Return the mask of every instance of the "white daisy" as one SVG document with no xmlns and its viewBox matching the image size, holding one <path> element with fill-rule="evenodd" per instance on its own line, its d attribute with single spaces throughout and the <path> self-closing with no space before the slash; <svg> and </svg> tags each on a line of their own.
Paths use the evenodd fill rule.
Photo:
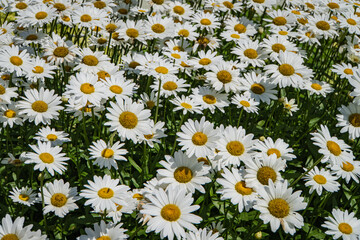
<svg viewBox="0 0 360 240">
<path fill-rule="evenodd" d="M 23 187 L 19 189 L 18 187 L 14 187 L 10 192 L 10 198 L 15 202 L 23 204 L 27 206 L 30 206 L 39 201 L 38 197 L 37 199 L 37 194 L 34 192 L 32 191 L 34 190 L 28 187 Z"/>
<path fill-rule="evenodd" d="M 53 128 L 51 128 L 48 126 L 47 126 L 40 129 L 39 130 L 34 138 L 35 139 L 39 141 L 47 142 L 51 142 L 51 145 L 54 146 L 62 145 L 62 143 L 67 142 L 71 141 L 70 140 L 67 136 L 68 136 L 68 134 L 62 131 L 57 131 Z"/>
<path fill-rule="evenodd" d="M 336 117 L 338 121 L 339 122 L 335 125 L 338 127 L 342 127 L 343 128 L 339 131 L 342 133 L 347 132 L 349 133 L 349 138 L 355 139 L 360 137 L 360 105 L 354 104 L 355 103 L 351 103 L 347 106 L 342 105 L 338 110 L 340 111 L 340 114 L 337 114 Z"/>
<path fill-rule="evenodd" d="M 330 236 L 334 238 L 332 239 L 337 239 L 341 237 L 345 240 L 355 240 L 359 238 L 360 234 L 360 221 L 359 219 L 355 217 L 355 213 L 353 211 L 349 214 L 348 210 L 342 211 L 339 209 L 333 209 L 332 212 L 333 217 L 326 217 L 326 221 L 321 226 L 328 229 L 325 233 Z"/>
<path fill-rule="evenodd" d="M 124 240 L 128 238 L 128 235 L 124 233 L 128 230 L 122 228 L 121 229 L 122 223 L 117 224 L 111 223 L 106 223 L 105 221 L 101 220 L 100 224 L 95 222 L 94 226 L 94 230 L 90 228 L 85 228 L 86 235 L 82 235 L 76 239 L 79 240 L 99 239 L 103 240 L 112 239 Z"/>
<path fill-rule="evenodd" d="M 337 181 L 337 177 L 333 176 L 330 171 L 324 170 L 326 169 L 320 169 L 320 171 L 316 165 L 313 169 L 304 176 L 305 184 L 305 186 L 310 187 L 309 193 L 311 193 L 315 190 L 320 197 L 322 193 L 323 188 L 324 189 L 328 192 L 332 193 L 338 191 L 340 187 L 340 185 Z"/>
<path fill-rule="evenodd" d="M 352 179 L 357 183 L 359 183 L 360 171 L 360 161 L 352 160 L 354 161 L 348 161 L 344 162 L 339 165 L 336 165 L 336 164 L 331 167 L 331 170 L 335 173 L 337 177 L 341 177 L 341 178 L 345 179 L 346 183 L 349 183 L 350 179 Z"/>
</svg>

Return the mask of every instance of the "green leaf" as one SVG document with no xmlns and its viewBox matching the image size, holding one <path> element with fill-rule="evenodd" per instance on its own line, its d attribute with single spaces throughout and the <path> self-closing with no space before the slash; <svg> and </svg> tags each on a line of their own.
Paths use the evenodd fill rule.
<svg viewBox="0 0 360 240">
<path fill-rule="evenodd" d="M 140 166 L 130 157 L 128 157 L 129 163 L 140 173 L 142 173 L 142 170 Z"/>
</svg>

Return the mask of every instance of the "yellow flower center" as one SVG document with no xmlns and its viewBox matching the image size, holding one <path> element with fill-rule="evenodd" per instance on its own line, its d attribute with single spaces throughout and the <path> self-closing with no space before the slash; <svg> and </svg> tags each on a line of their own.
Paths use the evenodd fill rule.
<svg viewBox="0 0 360 240">
<path fill-rule="evenodd" d="M 327 141 L 327 145 L 326 143 L 328 149 L 333 155 L 338 156 L 342 153 L 340 152 L 342 152 L 340 147 L 336 142 L 332 141 Z"/>
<path fill-rule="evenodd" d="M 35 18 L 39 20 L 45 19 L 48 15 L 46 12 L 42 11 L 39 12 L 35 14 Z"/>
<path fill-rule="evenodd" d="M 10 75 L 8 74 L 3 74 L 2 76 L 1 74 L 1 79 L 7 81 L 5 80 L 10 80 Z M 0 88 L 1 90 L 1 86 L 0 84 Z"/>
<path fill-rule="evenodd" d="M 12 110 L 9 109 L 4 112 L 4 116 L 6 116 L 8 118 L 14 118 L 16 116 L 16 112 Z"/>
<path fill-rule="evenodd" d="M 83 92 L 85 94 L 90 94 L 95 92 L 95 88 L 92 84 L 88 83 L 83 83 L 80 87 L 81 92 Z"/>
<path fill-rule="evenodd" d="M 343 72 L 348 75 L 353 75 L 353 70 L 348 68 L 346 68 L 346 70 L 345 68 Z"/>
<path fill-rule="evenodd" d="M 265 2 L 265 0 L 253 0 L 253 2 L 258 3 L 260 4 Z"/>
<path fill-rule="evenodd" d="M 223 4 L 224 6 L 230 9 L 231 9 L 235 6 L 229 1 L 224 1 Z"/>
<path fill-rule="evenodd" d="M 236 34 L 232 34 L 230 35 L 232 38 L 239 39 L 240 39 L 240 35 Z"/>
<path fill-rule="evenodd" d="M 114 195 L 114 191 L 110 188 L 101 188 L 98 192 L 98 196 L 101 198 L 105 199 L 109 199 L 113 197 Z"/>
<path fill-rule="evenodd" d="M 210 163 L 208 159 L 204 157 L 201 157 L 196 160 L 200 163 L 201 162 L 202 162 L 206 165 L 210 165 Z"/>
<path fill-rule="evenodd" d="M 257 51 L 254 49 L 246 49 L 244 52 L 244 54 L 247 58 L 252 59 L 256 59 L 258 56 Z"/>
<path fill-rule="evenodd" d="M 257 83 L 253 83 L 255 84 L 252 84 L 250 90 L 256 94 L 261 94 L 265 92 L 265 87 L 262 85 Z"/>
<path fill-rule="evenodd" d="M 19 197 L 18 198 L 23 201 L 28 201 L 30 197 L 26 194 L 19 194 Z"/>
<path fill-rule="evenodd" d="M 354 169 L 354 165 L 349 162 L 346 161 L 345 163 L 342 163 L 342 167 L 341 167 L 344 171 L 348 172 L 352 172 Z"/>
<path fill-rule="evenodd" d="M 69 22 L 71 20 L 69 16 L 65 16 L 65 15 L 60 18 L 65 22 Z"/>
<path fill-rule="evenodd" d="M 211 95 L 204 95 L 203 97 L 203 101 L 208 104 L 215 104 L 217 101 L 215 97 Z"/>
<path fill-rule="evenodd" d="M 176 90 L 178 87 L 176 83 L 172 81 L 167 81 L 169 82 L 164 83 L 162 87 L 163 87 L 164 90 L 171 91 Z"/>
<path fill-rule="evenodd" d="M 243 154 L 245 150 L 244 146 L 241 142 L 237 141 L 229 141 L 231 142 L 227 143 L 226 148 L 229 153 L 234 156 L 239 156 Z"/>
<path fill-rule="evenodd" d="M 108 236 L 102 236 L 96 239 L 97 240 L 110 240 L 112 239 Z"/>
<path fill-rule="evenodd" d="M 144 197 L 142 194 L 136 193 L 133 195 L 133 198 L 136 198 L 138 200 L 142 200 Z"/>
<path fill-rule="evenodd" d="M 244 181 L 240 181 L 235 184 L 235 189 L 239 194 L 244 195 L 251 195 L 253 191 L 252 188 L 250 188 L 246 187 L 246 185 Z"/>
<path fill-rule="evenodd" d="M 57 136 L 54 134 L 49 134 L 48 133 L 47 138 L 49 141 L 53 141 L 57 140 Z"/>
<path fill-rule="evenodd" d="M 120 94 L 124 91 L 123 90 L 120 86 L 116 85 L 112 85 L 109 89 L 110 89 L 110 91 L 116 94 Z"/>
<path fill-rule="evenodd" d="M 147 134 L 149 135 L 144 135 L 145 139 L 149 140 L 153 138 L 154 136 L 154 134 Z"/>
<path fill-rule="evenodd" d="M 156 67 L 155 70 L 157 73 L 166 74 L 170 71 L 165 67 L 161 66 L 158 67 Z"/>
<path fill-rule="evenodd" d="M 193 177 L 193 174 L 191 169 L 183 166 L 184 167 L 178 167 L 174 172 L 174 177 L 176 180 L 177 181 L 181 183 L 185 183 L 190 182 Z"/>
<path fill-rule="evenodd" d="M 120 114 L 119 119 L 120 124 L 125 128 L 130 129 L 132 129 L 136 127 L 138 123 L 138 119 L 136 115 L 134 113 L 127 111 L 125 111 Z"/>
<path fill-rule="evenodd" d="M 200 23 L 203 25 L 207 25 L 205 26 L 211 25 L 212 22 L 208 19 L 206 18 L 202 19 L 201 19 Z"/>
<path fill-rule="evenodd" d="M 229 72 L 225 70 L 222 70 L 218 72 L 217 75 L 218 80 L 224 84 L 226 84 L 232 81 L 232 76 L 230 72 L 229 74 Z"/>
<path fill-rule="evenodd" d="M 281 52 L 279 51 L 281 50 L 285 52 L 286 48 L 283 44 L 277 43 L 272 45 L 272 50 L 277 53 Z"/>
<path fill-rule="evenodd" d="M 95 1 L 93 5 L 95 5 L 93 6 L 99 9 L 102 9 L 106 7 L 106 3 L 102 1 Z"/>
<path fill-rule="evenodd" d="M 194 145 L 200 146 L 205 145 L 208 139 L 206 134 L 205 134 L 201 132 L 196 132 L 192 137 L 192 141 Z"/>
<path fill-rule="evenodd" d="M 37 100 L 39 101 L 34 101 L 36 102 L 32 103 L 32 109 L 37 112 L 42 113 L 47 111 L 48 109 L 48 104 L 41 100 Z"/>
<path fill-rule="evenodd" d="M 95 56 L 89 55 L 87 55 L 82 58 L 82 63 L 83 63 L 89 66 L 96 66 L 99 62 L 99 61 Z"/>
<path fill-rule="evenodd" d="M 245 25 L 241 24 L 237 24 L 234 26 L 234 30 L 241 34 L 241 33 L 245 33 L 247 29 Z"/>
<path fill-rule="evenodd" d="M 269 150 L 268 148 L 267 155 L 270 156 L 272 154 L 276 154 L 277 158 L 280 158 L 281 156 L 281 154 L 279 150 L 275 148 L 270 148 Z"/>
<path fill-rule="evenodd" d="M 347 18 L 347 23 L 351 25 L 356 25 L 357 24 L 355 20 L 350 18 L 348 20 Z"/>
<path fill-rule="evenodd" d="M 201 37 L 197 40 L 199 44 L 204 45 L 208 44 L 210 41 L 208 38 L 204 37 Z"/>
<path fill-rule="evenodd" d="M 276 199 L 271 200 L 268 205 L 268 209 L 271 214 L 277 218 L 283 218 L 289 215 L 290 209 L 290 207 L 288 203 L 284 199 L 280 198 L 276 198 Z"/>
<path fill-rule="evenodd" d="M 311 9 L 315 9 L 315 6 L 312 4 L 308 2 L 306 3 L 305 3 L 307 7 Z"/>
<path fill-rule="evenodd" d="M 181 29 L 180 31 L 179 29 L 178 35 L 183 37 L 187 37 L 191 34 L 190 33 L 189 31 L 185 29 Z"/>
<path fill-rule="evenodd" d="M 166 220 L 171 222 L 176 221 L 180 218 L 181 214 L 180 208 L 174 204 L 166 204 L 161 210 L 161 214 L 162 218 Z"/>
<path fill-rule="evenodd" d="M 115 32 L 115 31 L 117 28 L 117 26 L 115 25 L 116 24 L 110 23 L 106 25 L 105 28 L 107 32 L 111 33 Z"/>
<path fill-rule="evenodd" d="M 321 184 L 321 185 L 326 184 L 327 180 L 324 176 L 320 175 L 315 175 L 313 178 L 316 183 Z"/>
<path fill-rule="evenodd" d="M 155 106 L 155 102 L 153 101 L 147 101 L 146 104 L 149 109 L 151 109 Z"/>
<path fill-rule="evenodd" d="M 20 2 L 15 5 L 16 8 L 21 10 L 26 9 L 28 5 L 27 4 L 23 2 Z"/>
<path fill-rule="evenodd" d="M 56 207 L 60 207 L 64 206 L 67 202 L 67 197 L 63 194 L 61 193 L 58 193 L 54 194 L 51 198 L 51 204 Z"/>
<path fill-rule="evenodd" d="M 316 27 L 321 30 L 326 31 L 330 29 L 330 26 L 328 22 L 324 21 L 319 21 L 316 23 Z"/>
<path fill-rule="evenodd" d="M 13 65 L 18 66 L 22 65 L 23 63 L 23 61 L 20 57 L 16 56 L 11 56 L 10 59 L 10 61 Z"/>
<path fill-rule="evenodd" d="M 129 12 L 127 11 L 129 10 L 122 8 L 118 10 L 118 13 L 125 15 Z"/>
<path fill-rule="evenodd" d="M 182 56 L 176 53 L 172 53 L 171 56 L 176 59 L 180 59 L 181 57 Z"/>
<path fill-rule="evenodd" d="M 0 95 L 3 95 L 6 91 L 5 86 L 4 88 L 1 84 L 0 87 Z"/>
<path fill-rule="evenodd" d="M 191 105 L 187 103 L 183 102 L 182 104 L 181 102 L 181 106 L 187 109 L 192 109 L 192 105 Z"/>
<path fill-rule="evenodd" d="M 279 31 L 278 33 L 281 35 L 285 36 L 289 34 L 288 33 L 287 31 Z"/>
<path fill-rule="evenodd" d="M 320 84 L 314 83 L 310 85 L 312 86 L 311 87 L 316 90 L 318 91 L 322 90 L 322 86 Z"/>
<path fill-rule="evenodd" d="M 345 234 L 351 234 L 353 231 L 351 226 L 347 223 L 340 223 L 338 227 L 339 231 L 340 231 Z"/>
<path fill-rule="evenodd" d="M 141 64 L 137 63 L 139 62 L 131 61 L 133 62 L 129 63 L 129 67 L 134 69 Z"/>
<path fill-rule="evenodd" d="M 15 234 L 8 234 L 4 235 L 1 239 L 2 240 L 19 240 L 18 236 Z"/>
<path fill-rule="evenodd" d="M 69 51 L 66 47 L 59 47 L 55 48 L 53 52 L 54 56 L 58 57 L 62 57 L 62 58 L 68 55 Z"/>
<path fill-rule="evenodd" d="M 308 20 L 305 18 L 298 18 L 297 20 L 300 24 L 304 25 L 308 23 Z"/>
<path fill-rule="evenodd" d="M 40 74 L 44 72 L 44 68 L 41 66 L 35 66 L 33 70 L 32 71 L 33 73 Z"/>
<path fill-rule="evenodd" d="M 270 167 L 266 166 L 262 167 L 257 171 L 257 178 L 260 183 L 264 185 L 268 185 L 268 182 L 270 178 L 274 183 L 276 181 L 277 177 L 277 175 L 274 169 Z"/>
<path fill-rule="evenodd" d="M 240 104 L 245 107 L 250 107 L 250 103 L 248 101 L 242 100 L 241 99 Z"/>
<path fill-rule="evenodd" d="M 159 34 L 165 32 L 165 27 L 161 24 L 154 24 L 154 26 L 153 24 L 151 28 L 152 30 L 152 31 Z"/>
<path fill-rule="evenodd" d="M 162 5 L 164 2 L 164 0 L 152 0 L 152 2 L 158 5 Z"/>
<path fill-rule="evenodd" d="M 175 6 L 173 9 L 174 12 L 179 15 L 183 15 L 185 13 L 185 9 L 181 6 Z"/>
<path fill-rule="evenodd" d="M 41 153 L 39 156 L 40 160 L 45 163 L 48 163 L 49 164 L 54 162 L 54 157 L 49 153 L 44 152 L 46 153 Z"/>
<path fill-rule="evenodd" d="M 58 11 L 63 11 L 67 8 L 66 7 L 64 4 L 60 3 L 56 3 L 52 6 Z"/>
<path fill-rule="evenodd" d="M 101 156 L 105 158 L 109 158 L 113 157 L 114 153 L 114 152 L 113 150 L 109 148 L 106 148 L 102 150 L 101 155 Z"/>
<path fill-rule="evenodd" d="M 26 40 L 33 41 L 38 39 L 38 36 L 34 34 L 31 34 L 27 36 L 26 39 Z"/>
<path fill-rule="evenodd" d="M 97 39 L 97 43 L 102 44 L 103 44 L 107 43 L 107 39 L 100 37 L 101 38 Z"/>
<path fill-rule="evenodd" d="M 126 30 L 127 37 L 128 36 L 132 38 L 135 38 L 139 36 L 139 33 L 137 29 L 133 28 L 130 28 Z"/>
<path fill-rule="evenodd" d="M 280 65 L 278 69 L 281 74 L 285 76 L 290 76 L 294 74 L 295 72 L 295 71 L 294 67 L 289 64 L 285 64 L 287 63 Z"/>
<path fill-rule="evenodd" d="M 199 60 L 199 64 L 204 65 L 209 65 L 212 61 L 208 58 L 203 58 Z"/>
<path fill-rule="evenodd" d="M 276 17 L 273 19 L 273 23 L 278 26 L 281 26 L 286 24 L 287 22 L 286 18 L 279 16 L 281 17 Z"/>
<path fill-rule="evenodd" d="M 98 80 L 103 79 L 104 80 L 108 77 L 110 77 L 110 74 L 107 72 L 102 70 L 98 72 L 97 71 Z"/>
<path fill-rule="evenodd" d="M 86 14 L 85 14 L 81 16 L 80 19 L 81 22 L 88 22 L 92 20 L 92 17 L 90 15 Z"/>
<path fill-rule="evenodd" d="M 354 113 L 350 115 L 348 121 L 349 119 L 350 124 L 354 126 L 355 127 L 360 127 L 360 114 L 358 113 Z"/>
<path fill-rule="evenodd" d="M 331 2 L 327 4 L 328 7 L 332 9 L 336 9 L 340 8 L 339 4 L 332 2 Z"/>
</svg>

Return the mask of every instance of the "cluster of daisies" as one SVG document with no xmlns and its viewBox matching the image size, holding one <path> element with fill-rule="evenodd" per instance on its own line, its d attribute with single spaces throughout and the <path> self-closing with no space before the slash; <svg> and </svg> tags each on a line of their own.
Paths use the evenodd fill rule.
<svg viewBox="0 0 360 240">
<path fill-rule="evenodd" d="M 360 218 L 354 201 L 359 191 L 360 162 L 357 158 L 360 134 L 360 4 L 355 0 L 247 0 L 239 1 L 217 0 L 192 1 L 150 0 L 139 1 L 125 0 L 0 0 L 0 113 L 1 155 L 0 175 L 15 170 L 13 176 L 6 176 L 0 184 L 8 185 L 0 195 L 6 202 L 8 211 L 1 215 L 0 240 L 28 239 L 32 240 L 62 238 L 67 234 L 68 239 L 123 239 L 139 237 L 198 240 L 226 240 L 235 232 L 245 238 L 261 238 L 262 231 L 274 238 L 283 233 L 290 236 L 311 237 L 311 229 L 319 229 L 331 238 L 360 239 Z M 292 142 L 287 131 L 274 134 L 271 129 L 279 127 L 272 119 L 281 119 L 284 126 L 289 121 L 304 123 L 306 130 Z M 240 213 L 254 212 L 258 224 L 246 234 L 230 229 Z M 331 195 L 342 191 L 344 187 L 353 192 L 346 205 L 341 201 L 324 214 L 326 201 Z M 66 232 L 62 221 L 72 215 L 85 220 Z M 321 218 L 309 216 L 311 204 L 316 200 L 322 201 L 319 207 Z M 40 216 L 41 223 L 32 224 L 27 214 L 18 215 L 19 205 L 22 213 L 29 211 Z M 59 226 L 60 235 L 49 230 L 47 221 Z M 204 213 L 206 203 L 214 205 L 215 209 Z M 226 208 L 237 209 L 228 215 Z M 308 149 L 301 144 L 307 139 Z"/>
</svg>

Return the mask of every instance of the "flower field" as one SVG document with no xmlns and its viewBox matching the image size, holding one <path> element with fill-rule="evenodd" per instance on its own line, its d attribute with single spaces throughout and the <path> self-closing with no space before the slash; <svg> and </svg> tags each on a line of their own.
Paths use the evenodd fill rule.
<svg viewBox="0 0 360 240">
<path fill-rule="evenodd" d="M 296 239 L 360 239 L 360 24 L 360 2 L 356 0 L 202 0 L 196 1 L 146 0 L 0 0 L 0 240 L 32 240 L 59 239 L 68 240 L 177 239 L 181 240 Z"/>
</svg>

